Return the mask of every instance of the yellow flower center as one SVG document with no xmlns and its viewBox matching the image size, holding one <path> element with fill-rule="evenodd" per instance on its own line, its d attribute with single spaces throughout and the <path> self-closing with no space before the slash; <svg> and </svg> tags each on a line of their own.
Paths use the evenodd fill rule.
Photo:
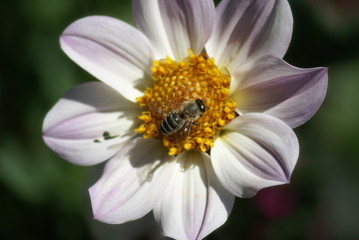
<svg viewBox="0 0 359 240">
<path fill-rule="evenodd" d="M 225 68 L 219 69 L 215 64 L 213 58 L 209 58 L 204 52 L 197 56 L 189 49 L 189 56 L 181 61 L 177 62 L 168 57 L 164 59 L 153 61 L 152 76 L 154 83 L 152 87 L 146 89 L 143 96 L 136 99 L 139 105 L 146 109 L 138 118 L 144 122 L 134 131 L 142 134 L 143 138 L 158 138 L 162 139 L 163 143 L 169 150 L 169 155 L 175 155 L 186 150 L 194 150 L 205 152 L 213 147 L 214 141 L 219 130 L 236 117 L 235 108 L 236 104 L 234 100 L 229 97 L 229 89 L 231 77 Z M 164 128 L 173 130 L 164 132 L 160 130 L 161 125 L 170 123 L 170 127 Z M 194 115 L 190 115 L 185 112 L 190 107 L 198 112 Z M 198 102 L 204 103 L 205 110 L 200 112 Z"/>
</svg>

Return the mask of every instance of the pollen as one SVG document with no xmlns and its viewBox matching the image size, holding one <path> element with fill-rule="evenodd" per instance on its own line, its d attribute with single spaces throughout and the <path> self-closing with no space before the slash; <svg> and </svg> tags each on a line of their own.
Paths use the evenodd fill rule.
<svg viewBox="0 0 359 240">
<path fill-rule="evenodd" d="M 208 57 L 206 53 L 195 54 L 189 49 L 189 56 L 178 62 L 168 57 L 164 59 L 154 61 L 151 68 L 152 72 L 153 85 L 148 87 L 144 92 L 143 96 L 136 99 L 138 104 L 145 109 L 138 118 L 143 122 L 135 131 L 139 133 L 145 138 L 153 138 L 160 139 L 165 147 L 168 147 L 168 155 L 177 155 L 183 151 L 196 150 L 194 151 L 206 152 L 212 148 L 219 131 L 223 127 L 237 116 L 235 111 L 236 103 L 229 95 L 229 89 L 231 78 L 229 72 L 224 68 L 218 68 L 215 63 L 213 58 Z M 181 109 L 182 104 L 188 101 L 200 99 L 205 106 L 205 111 L 196 119 L 183 119 L 180 121 L 185 127 L 179 128 L 173 133 L 166 135 L 161 135 L 159 128 L 164 119 L 172 112 Z"/>
</svg>

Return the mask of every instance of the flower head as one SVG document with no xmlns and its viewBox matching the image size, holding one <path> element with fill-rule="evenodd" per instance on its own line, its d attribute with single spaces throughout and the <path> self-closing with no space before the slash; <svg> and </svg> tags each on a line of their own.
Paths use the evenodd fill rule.
<svg viewBox="0 0 359 240">
<path fill-rule="evenodd" d="M 145 90 L 144 96 L 136 99 L 139 105 L 149 110 L 142 113 L 139 118 L 144 122 L 136 131 L 142 134 L 144 138 L 154 137 L 158 137 L 162 139 L 164 146 L 169 147 L 169 155 L 178 155 L 183 151 L 194 150 L 205 152 L 213 146 L 216 135 L 222 127 L 236 117 L 235 108 L 235 101 L 229 97 L 230 76 L 227 71 L 218 69 L 213 59 L 208 58 L 206 54 L 202 53 L 197 57 L 189 50 L 189 56 L 179 62 L 174 61 L 168 57 L 163 61 L 155 61 L 152 70 L 153 72 L 152 77 L 154 81 L 153 87 Z M 196 106 L 196 100 L 201 102 L 203 106 L 203 110 L 192 116 L 180 116 L 185 112 L 188 101 L 192 101 Z M 164 132 L 161 134 L 161 125 Z"/>
<path fill-rule="evenodd" d="M 291 66 L 282 59 L 289 45 L 292 32 L 292 16 L 287 0 L 222 0 L 216 9 L 212 0 L 133 0 L 133 12 L 137 29 L 117 19 L 100 16 L 86 17 L 71 24 L 61 35 L 61 47 L 70 58 L 101 81 L 83 84 L 69 91 L 47 114 L 43 124 L 44 140 L 49 147 L 66 160 L 81 165 L 93 165 L 109 159 L 102 176 L 89 190 L 95 219 L 109 223 L 122 223 L 140 218 L 152 210 L 165 235 L 178 239 L 202 239 L 225 222 L 233 206 L 234 196 L 249 197 L 264 187 L 288 183 L 299 154 L 298 141 L 292 129 L 304 123 L 317 111 L 325 96 L 327 84 L 327 68 L 302 69 Z"/>
</svg>

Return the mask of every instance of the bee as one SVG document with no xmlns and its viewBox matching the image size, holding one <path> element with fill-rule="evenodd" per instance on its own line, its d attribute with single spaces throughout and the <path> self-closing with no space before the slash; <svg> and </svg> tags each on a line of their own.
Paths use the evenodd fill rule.
<svg viewBox="0 0 359 240">
<path fill-rule="evenodd" d="M 164 136 L 171 135 L 185 135 L 186 132 L 188 136 L 192 123 L 193 124 L 203 115 L 206 110 L 206 107 L 201 99 L 197 99 L 193 100 L 188 100 L 180 104 L 174 105 L 176 104 L 171 103 L 175 108 L 168 113 L 164 115 L 162 120 L 159 126 L 159 130 L 160 134 Z M 149 108 L 153 109 L 162 114 L 162 112 L 157 109 L 154 109 L 155 104 L 149 104 Z M 165 104 L 168 105 L 170 104 Z"/>
</svg>

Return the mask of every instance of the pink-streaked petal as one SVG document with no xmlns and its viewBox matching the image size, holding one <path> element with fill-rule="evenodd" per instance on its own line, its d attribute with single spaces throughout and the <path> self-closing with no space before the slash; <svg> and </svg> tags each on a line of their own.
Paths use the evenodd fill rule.
<svg viewBox="0 0 359 240">
<path fill-rule="evenodd" d="M 159 4 L 159 0 L 132 0 L 132 10 L 136 26 L 149 38 L 154 49 L 156 59 L 166 58 L 166 56 L 175 57 L 169 41 L 161 15 Z"/>
<path fill-rule="evenodd" d="M 320 67 L 304 69 L 295 67 L 278 58 L 271 56 L 264 56 L 255 63 L 253 68 L 245 75 L 236 88 L 232 92 L 232 96 L 236 101 L 238 111 L 243 113 L 256 112 L 262 112 L 276 117 L 282 120 L 293 128 L 302 124 L 312 117 L 322 103 L 326 95 L 328 80 L 328 75 L 327 68 Z"/>
<path fill-rule="evenodd" d="M 159 3 L 160 11 L 162 15 L 162 20 L 170 43 L 175 55 L 175 58 L 180 60 L 188 56 L 188 49 L 191 49 L 195 54 L 199 54 L 203 49 L 204 45 L 210 37 L 214 25 L 215 15 L 215 8 L 212 0 L 202 0 L 198 1 L 188 0 L 174 0 L 170 1 L 162 0 Z"/>
<path fill-rule="evenodd" d="M 97 78 L 115 89 L 128 99 L 134 102 L 136 97 L 140 97 L 146 86 L 149 86 L 151 73 L 150 68 L 152 64 L 153 56 L 152 50 L 148 39 L 139 31 L 126 23 L 113 18 L 100 16 L 93 16 L 80 19 L 71 24 L 62 34 L 60 40 L 61 46 L 65 53 L 75 62 L 87 71 Z"/>
<path fill-rule="evenodd" d="M 292 129 L 282 121 L 274 117 L 265 114 L 257 113 L 249 113 L 238 117 L 228 124 L 224 128 L 215 142 L 215 146 L 211 150 L 212 161 L 215 172 L 220 181 L 225 188 L 236 196 L 243 197 L 250 197 L 256 194 L 257 191 L 265 187 L 287 183 L 289 182 L 290 177 L 298 158 L 299 150 L 298 140 Z"/>
<path fill-rule="evenodd" d="M 184 152 L 178 156 L 176 163 L 176 172 L 174 173 L 172 185 L 170 186 L 158 205 L 154 208 L 154 213 L 156 220 L 160 223 L 164 235 L 177 239 L 185 239 L 189 240 L 202 239 L 225 222 L 232 208 L 234 201 L 234 197 L 222 187 L 214 173 L 210 158 L 206 154 L 195 152 Z"/>
<path fill-rule="evenodd" d="M 105 84 L 98 82 L 92 82 L 80 85 L 72 89 L 61 98 L 48 113 L 45 118 L 43 125 L 43 138 L 46 144 L 55 152 L 63 158 L 73 163 L 81 165 L 93 165 L 108 159 L 117 152 L 122 143 L 135 135 L 134 128 L 141 109 L 135 104 L 122 97 L 120 94 Z"/>
<path fill-rule="evenodd" d="M 137 27 L 145 33 L 152 43 L 156 50 L 157 58 L 164 58 L 167 56 L 173 57 L 177 60 L 181 60 L 188 56 L 188 49 L 192 49 L 195 54 L 199 54 L 202 50 L 206 41 L 208 40 L 212 32 L 215 18 L 215 8 L 212 0 L 202 0 L 198 1 L 188 0 L 133 0 L 133 13 Z"/>
<path fill-rule="evenodd" d="M 216 25 L 212 36 L 206 45 L 206 49 L 210 56 L 215 58 L 216 62 L 219 66 L 226 66 L 231 73 L 238 71 L 243 64 L 265 55 L 271 54 L 279 57 L 283 57 L 287 50 L 291 39 L 293 23 L 293 17 L 287 0 L 222 0 L 217 8 L 217 14 Z"/>
<path fill-rule="evenodd" d="M 231 212 L 234 202 L 235 196 L 230 193 L 222 186 L 215 173 L 210 159 L 206 158 L 206 154 L 204 157 L 204 162 L 206 170 L 208 182 L 207 184 L 208 198 L 206 213 L 201 229 L 200 233 L 196 239 L 202 239 L 204 238 L 213 231 L 218 228 L 223 224 L 224 224 L 228 217 Z"/>
<path fill-rule="evenodd" d="M 168 149 L 164 148 L 159 140 L 149 139 L 137 138 L 124 146 L 107 164 L 102 176 L 89 190 L 95 219 L 106 223 L 117 224 L 137 219 L 144 216 L 154 208 L 171 182 L 175 165 L 168 161 Z"/>
</svg>

